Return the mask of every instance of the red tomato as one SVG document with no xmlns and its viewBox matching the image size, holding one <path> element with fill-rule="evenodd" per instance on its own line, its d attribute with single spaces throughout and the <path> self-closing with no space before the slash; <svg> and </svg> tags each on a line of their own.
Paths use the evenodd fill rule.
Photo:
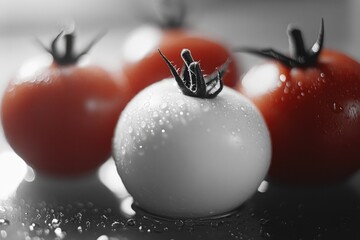
<svg viewBox="0 0 360 240">
<path fill-rule="evenodd" d="M 272 50 L 259 51 L 251 49 L 242 49 L 246 51 L 275 59 L 278 61 L 269 62 L 251 69 L 244 77 L 238 89 L 250 98 L 261 111 L 270 130 L 273 148 L 273 155 L 269 175 L 274 179 L 285 182 L 300 183 L 318 183 L 333 182 L 343 180 L 350 176 L 360 168 L 360 68 L 359 63 L 340 52 L 326 49 L 321 52 L 323 37 L 323 23 L 318 40 L 310 51 L 305 52 L 300 30 L 290 28 L 289 35 L 295 49 L 293 58 L 289 58 Z"/>
<path fill-rule="evenodd" d="M 32 74 L 20 74 L 11 81 L 6 90 L 2 99 L 1 118 L 5 135 L 13 150 L 36 170 L 44 174 L 63 176 L 83 174 L 94 170 L 110 156 L 113 131 L 120 113 L 126 102 L 122 97 L 120 85 L 114 81 L 111 75 L 102 68 L 93 66 L 78 67 L 75 62 L 80 55 L 72 55 L 70 46 L 64 56 L 60 56 L 56 51 L 57 36 L 50 51 L 54 58 L 54 62 L 49 65 L 33 70 Z M 72 34 L 66 34 L 67 46 L 72 45 Z"/>
<path fill-rule="evenodd" d="M 234 87 L 239 78 L 239 74 L 238 63 L 226 45 L 220 41 L 195 33 L 181 26 L 181 23 L 175 22 L 180 20 L 174 20 L 170 19 L 169 21 L 173 26 L 161 28 L 154 26 L 145 26 L 134 31 L 125 42 L 124 49 L 124 64 L 122 70 L 122 76 L 129 80 L 129 91 L 134 95 L 147 86 L 170 76 L 168 69 L 163 67 L 163 61 L 158 52 L 158 48 L 171 59 L 175 66 L 179 68 L 183 66 L 182 60 L 178 53 L 183 49 L 187 48 L 191 50 L 194 58 L 208 60 L 201 63 L 204 74 L 211 74 L 215 68 L 220 66 L 229 59 L 231 60 L 228 71 L 223 80 L 224 84 L 231 87 Z"/>
</svg>

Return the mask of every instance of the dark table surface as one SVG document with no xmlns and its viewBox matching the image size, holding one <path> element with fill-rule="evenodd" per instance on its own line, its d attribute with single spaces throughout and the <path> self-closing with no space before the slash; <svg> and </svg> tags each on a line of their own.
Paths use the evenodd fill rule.
<svg viewBox="0 0 360 240">
<path fill-rule="evenodd" d="M 56 179 L 38 175 L 28 168 L 10 152 L 0 156 L 0 169 L 6 170 L 10 164 L 5 165 L 9 159 L 19 164 L 12 164 L 19 169 L 18 174 L 14 172 L 10 175 L 4 175 L 0 176 L 2 191 L 0 203 L 0 239 L 97 239 L 126 240 L 141 239 L 281 239 L 360 239 L 360 173 L 345 182 L 324 186 L 290 186 L 264 181 L 252 198 L 229 215 L 215 219 L 164 219 L 148 214 L 137 208 L 132 208 L 132 200 L 124 188 L 111 159 L 107 162 L 94 174 L 73 179 Z M 6 194 L 4 186 L 12 186 Z"/>
</svg>

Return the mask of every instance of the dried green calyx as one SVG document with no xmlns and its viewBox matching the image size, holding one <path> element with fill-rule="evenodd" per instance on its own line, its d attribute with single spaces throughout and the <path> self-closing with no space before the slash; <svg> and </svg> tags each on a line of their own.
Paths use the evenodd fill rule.
<svg viewBox="0 0 360 240">
<path fill-rule="evenodd" d="M 214 98 L 222 91 L 223 87 L 223 83 L 222 78 L 226 71 L 229 63 L 228 61 L 212 74 L 205 76 L 203 76 L 200 66 L 200 62 L 194 61 L 189 50 L 184 48 L 181 53 L 181 56 L 184 62 L 184 65 L 179 74 L 172 63 L 164 56 L 159 49 L 159 52 L 169 67 L 171 72 L 179 86 L 183 94 L 194 97 L 203 98 Z"/>
<path fill-rule="evenodd" d="M 324 22 L 322 18 L 319 34 L 317 40 L 310 49 L 306 50 L 301 31 L 291 25 L 289 25 L 288 29 L 290 57 L 284 55 L 272 49 L 264 49 L 260 50 L 252 48 L 238 48 L 234 51 L 251 53 L 260 56 L 278 61 L 285 65 L 289 67 L 297 67 L 301 68 L 312 67 L 316 65 L 319 56 L 323 46 L 324 34 Z"/>
<path fill-rule="evenodd" d="M 99 34 L 96 38 L 89 43 L 87 47 L 82 50 L 81 52 L 77 53 L 74 52 L 74 48 L 75 36 L 74 32 L 66 33 L 63 32 L 65 31 L 61 31 L 53 40 L 51 43 L 50 48 L 49 48 L 44 45 L 39 41 L 45 50 L 51 54 L 55 62 L 60 65 L 67 65 L 76 64 L 81 57 L 88 53 L 93 46 L 93 45 L 97 43 L 99 39 L 103 36 L 103 34 Z M 65 52 L 63 53 L 59 52 L 58 47 L 58 42 L 61 37 L 63 37 L 65 41 Z"/>
</svg>

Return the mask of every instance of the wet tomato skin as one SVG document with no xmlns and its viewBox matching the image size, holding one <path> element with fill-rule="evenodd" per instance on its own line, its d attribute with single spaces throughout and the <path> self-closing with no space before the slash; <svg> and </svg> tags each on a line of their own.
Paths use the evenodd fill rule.
<svg viewBox="0 0 360 240">
<path fill-rule="evenodd" d="M 239 68 L 236 60 L 231 52 L 226 45 L 221 42 L 199 34 L 194 33 L 184 28 L 178 28 L 163 30 L 153 27 L 149 27 L 154 39 L 153 46 L 143 53 L 144 57 L 140 58 L 135 61 L 128 61 L 125 55 L 125 62 L 122 68 L 122 76 L 128 80 L 129 88 L 129 92 L 134 95 L 151 84 L 171 76 L 168 70 L 163 67 L 163 61 L 158 52 L 158 48 L 171 59 L 174 65 L 181 69 L 183 63 L 178 53 L 185 48 L 190 48 L 195 59 L 208 59 L 202 63 L 202 69 L 205 74 L 210 74 L 215 69 L 223 64 L 228 59 L 232 59 L 227 72 L 223 80 L 224 84 L 230 87 L 234 87 L 239 78 Z M 135 34 L 141 35 L 144 30 L 140 28 Z M 126 49 L 130 54 L 132 50 Z M 135 53 L 138 49 L 132 49 Z M 150 31 L 147 28 L 146 32 Z"/>
<path fill-rule="evenodd" d="M 37 171 L 51 176 L 70 176 L 79 175 L 93 171 L 110 156 L 112 134 L 119 115 L 126 102 L 122 97 L 120 85 L 114 81 L 112 77 L 106 70 L 96 66 L 79 67 L 75 65 L 61 66 L 54 63 L 36 71 L 36 73 L 25 77 L 15 77 L 8 86 L 4 94 L 1 105 L 1 118 L 5 135 L 10 145 L 18 155 Z"/>
<path fill-rule="evenodd" d="M 339 52 L 324 49 L 320 55 L 318 61 L 314 67 L 302 68 L 290 68 L 278 62 L 271 62 L 255 67 L 246 74 L 238 88 L 243 93 L 249 97 L 261 111 L 269 128 L 273 145 L 273 154 L 269 174 L 273 179 L 286 182 L 305 183 L 316 183 L 333 182 L 343 180 L 355 173 L 360 167 L 360 67 L 358 62 Z"/>
<path fill-rule="evenodd" d="M 161 51 L 159 52 L 174 77 L 162 80 L 145 88 L 131 100 L 121 114 L 115 130 L 113 145 L 113 156 L 119 174 L 126 188 L 133 198 L 135 205 L 155 215 L 174 218 L 194 218 L 224 215 L 243 204 L 256 190 L 265 176 L 270 163 L 271 145 L 269 133 L 264 120 L 253 103 L 233 89 L 223 85 L 222 78 L 226 70 L 227 62 L 222 65 L 219 71 L 204 77 L 199 62 L 194 60 L 189 49 L 183 49 L 180 55 L 184 62 L 184 68 L 180 73 Z"/>
</svg>

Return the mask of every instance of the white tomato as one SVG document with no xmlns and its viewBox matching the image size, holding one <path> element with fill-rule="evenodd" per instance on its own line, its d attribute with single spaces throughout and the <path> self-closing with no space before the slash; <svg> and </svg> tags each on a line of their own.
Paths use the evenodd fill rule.
<svg viewBox="0 0 360 240">
<path fill-rule="evenodd" d="M 128 191 L 133 197 L 136 204 L 143 209 L 154 214 L 170 217 L 204 217 L 222 214 L 230 211 L 244 203 L 256 190 L 267 173 L 270 161 L 271 147 L 269 132 L 261 115 L 255 106 L 246 98 L 237 92 L 225 86 L 219 95 L 208 98 L 202 98 L 185 95 L 172 77 L 153 84 L 143 90 L 131 100 L 122 113 L 117 125 L 113 145 L 113 154 L 119 175 Z"/>
</svg>

